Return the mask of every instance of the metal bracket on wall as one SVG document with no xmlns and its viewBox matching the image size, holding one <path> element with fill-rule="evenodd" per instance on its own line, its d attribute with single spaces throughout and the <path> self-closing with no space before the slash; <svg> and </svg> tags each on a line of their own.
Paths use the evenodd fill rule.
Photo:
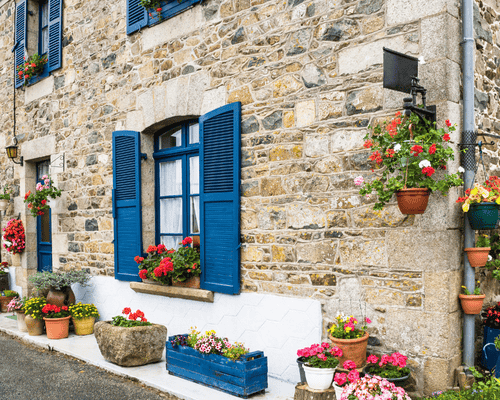
<svg viewBox="0 0 500 400">
<path fill-rule="evenodd" d="M 53 160 L 49 165 L 49 167 L 54 168 L 62 168 L 63 173 L 65 170 L 65 154 L 63 153 Z M 59 163 L 55 165 L 54 164 L 59 161 Z"/>
</svg>

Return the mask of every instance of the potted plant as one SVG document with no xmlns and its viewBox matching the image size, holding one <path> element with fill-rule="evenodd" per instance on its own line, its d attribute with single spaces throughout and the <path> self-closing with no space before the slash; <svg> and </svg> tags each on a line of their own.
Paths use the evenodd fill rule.
<svg viewBox="0 0 500 400">
<path fill-rule="evenodd" d="M 485 265 L 486 268 L 491 271 L 493 279 L 500 281 L 500 234 L 495 231 L 490 234 L 490 247 L 491 249 L 489 253 L 487 261 Z"/>
<path fill-rule="evenodd" d="M 403 388 L 394 386 L 394 383 L 390 382 L 385 379 L 378 376 L 364 376 L 345 387 L 339 400 L 349 400 L 362 399 L 381 400 L 390 399 L 407 400 L 411 400 Z"/>
<path fill-rule="evenodd" d="M 8 270 L 9 270 L 7 262 L 2 262 L 0 265 L 0 291 L 8 290 L 9 288 L 9 277 Z"/>
<path fill-rule="evenodd" d="M 466 189 L 464 197 L 459 197 L 456 203 L 463 203 L 462 210 L 467 214 L 469 223 L 472 229 L 477 230 L 495 229 L 498 219 L 498 212 L 500 201 L 500 178 L 496 176 L 491 176 L 482 184 L 476 183 L 472 189 Z"/>
<path fill-rule="evenodd" d="M 19 295 L 16 291 L 10 290 L 4 290 L 1 295 L 0 298 L 0 302 L 1 312 L 6 313 L 4 312 L 8 312 L 7 306 L 13 298 L 18 297 Z"/>
<path fill-rule="evenodd" d="M 364 182 L 364 177 L 356 177 L 355 184 L 361 187 L 360 194 L 366 196 L 375 191 L 379 197 L 373 208 L 380 211 L 396 193 L 399 209 L 404 214 L 420 214 L 424 212 L 427 206 L 428 198 L 431 191 L 439 191 L 445 196 L 451 187 L 460 186 L 464 183 L 458 174 L 435 173 L 439 170 L 446 170 L 446 163 L 454 158 L 454 151 L 448 144 L 450 137 L 449 133 L 454 131 L 455 127 L 447 120 L 448 133 L 444 128 L 437 129 L 429 122 L 421 119 L 414 112 L 408 117 L 401 118 L 401 113 L 397 112 L 394 118 L 390 122 L 375 127 L 371 136 L 366 134 L 364 148 L 372 148 L 373 152 L 369 158 L 382 170 L 382 174 L 369 183 Z"/>
<path fill-rule="evenodd" d="M 367 331 L 367 324 L 371 323 L 370 318 L 364 318 L 363 326 L 358 325 L 358 320 L 353 316 L 345 316 L 340 312 L 335 321 L 329 329 L 329 337 L 333 344 L 341 349 L 343 354 L 339 360 L 342 363 L 348 360 L 352 360 L 357 366 L 361 367 L 366 362 L 366 351 L 369 335 Z"/>
<path fill-rule="evenodd" d="M 140 4 L 148 11 L 149 17 L 153 17 L 153 13 L 157 13 L 156 14 L 158 21 L 162 21 L 161 10 L 162 12 L 161 1 L 162 0 L 140 0 Z M 178 1 L 181 2 L 181 0 Z"/>
<path fill-rule="evenodd" d="M 29 190 L 25 195 L 24 203 L 28 203 L 28 208 L 31 214 L 35 218 L 42 215 L 50 209 L 48 201 L 49 198 L 54 199 L 61 196 L 61 190 L 59 190 L 52 184 L 52 180 L 45 174 L 42 178 L 44 182 L 43 185 L 41 182 L 37 183 L 36 188 L 34 193 L 31 193 Z"/>
<path fill-rule="evenodd" d="M 481 356 L 481 365 L 491 371 L 495 367 L 498 356 L 500 355 L 500 351 L 496 350 L 493 344 L 496 337 L 500 336 L 500 301 L 498 303 L 485 309 L 481 314 L 483 329 L 483 346 Z"/>
<path fill-rule="evenodd" d="M 24 310 L 24 306 L 27 299 L 24 296 L 22 300 L 19 296 L 11 300 L 7 306 L 8 312 L 15 312 L 17 321 L 18 330 L 22 332 L 28 332 L 25 320 L 26 315 Z"/>
<path fill-rule="evenodd" d="M 13 193 L 12 190 L 10 190 L 8 185 L 6 184 L 3 189 L 3 193 L 0 193 L 0 211 L 4 211 L 7 209 L 10 199 L 10 195 Z"/>
<path fill-rule="evenodd" d="M 75 329 L 75 335 L 88 335 L 93 333 L 94 327 L 95 319 L 99 317 L 99 312 L 94 304 L 83 304 L 81 302 L 69 306 L 69 311 L 71 315 Z"/>
<path fill-rule="evenodd" d="M 367 364 L 363 370 L 366 376 L 378 376 L 386 379 L 390 382 L 393 382 L 396 386 L 400 386 L 406 382 L 410 375 L 410 370 L 407 366 L 407 357 L 398 352 L 395 352 L 390 355 L 384 354 L 379 358 L 374 355 L 370 355 L 367 359 Z"/>
<path fill-rule="evenodd" d="M 472 248 L 463 248 L 467 252 L 467 256 L 471 267 L 481 267 L 485 266 L 488 260 L 488 256 L 491 249 L 490 244 L 490 238 L 486 235 L 479 235 L 476 241 L 476 247 Z"/>
<path fill-rule="evenodd" d="M 67 306 L 58 307 L 58 306 L 51 304 L 46 304 L 42 309 L 43 320 L 45 321 L 47 337 L 50 339 L 60 339 L 67 338 L 69 333 L 69 321 L 71 317 L 70 313 Z"/>
<path fill-rule="evenodd" d="M 250 352 L 242 343 L 230 343 L 227 338 L 221 338 L 217 336 L 215 331 L 208 331 L 203 335 L 197 330 L 192 328 L 190 334 L 171 336 L 166 345 L 167 369 L 170 374 L 210 386 L 240 397 L 247 397 L 255 393 L 263 391 L 268 387 L 267 372 L 267 359 L 261 351 Z"/>
<path fill-rule="evenodd" d="M 134 314 L 129 307 L 123 309 L 122 315 L 113 317 L 111 321 L 100 321 L 95 324 L 94 328 L 94 332 L 97 343 L 101 353 L 106 360 L 121 366 L 137 366 L 161 361 L 167 335 L 167 329 L 165 326 L 148 322 L 143 312 L 138 309 Z"/>
<path fill-rule="evenodd" d="M 29 278 L 39 293 L 46 293 L 47 303 L 62 307 L 63 305 L 68 306 L 75 303 L 75 295 L 71 288 L 72 284 L 78 283 L 82 286 L 86 286 L 91 277 L 87 272 L 82 270 L 78 271 L 70 271 L 61 273 L 44 271 L 45 272 L 39 272 Z"/>
<path fill-rule="evenodd" d="M 311 346 L 297 351 L 298 357 L 303 358 L 305 362 L 303 366 L 305 374 L 306 382 L 311 389 L 320 390 L 326 390 L 331 386 L 336 367 L 339 363 L 339 359 L 342 355 L 342 350 L 335 346 L 331 347 L 329 343 L 324 342 L 320 345 L 315 343 Z"/>
<path fill-rule="evenodd" d="M 4 240 L 4 248 L 9 252 L 13 254 L 19 254 L 23 252 L 26 246 L 26 240 L 24 227 L 22 221 L 18 219 L 11 219 L 3 230 L 4 232 L 3 238 Z"/>
<path fill-rule="evenodd" d="M 44 326 L 43 315 L 42 311 L 43 307 L 47 304 L 45 297 L 34 297 L 26 300 L 24 307 L 25 313 L 26 315 L 25 320 L 29 335 L 31 336 L 42 335 Z"/>
<path fill-rule="evenodd" d="M 173 264 L 171 263 L 171 259 L 169 255 L 175 252 L 174 250 L 167 251 L 166 247 L 162 244 L 155 246 L 150 245 L 145 253 L 147 253 L 146 257 L 136 256 L 134 259 L 138 266 L 139 270 L 139 275 L 143 282 L 148 283 L 170 285 L 171 283 L 171 275 L 170 273 L 173 269 Z"/>
<path fill-rule="evenodd" d="M 200 288 L 200 276 L 201 272 L 200 263 L 200 257 L 199 248 L 192 247 L 192 237 L 185 237 L 182 242 L 182 246 L 173 253 L 171 255 L 173 265 L 172 278 L 172 285 L 185 287 L 196 288 Z"/>
<path fill-rule="evenodd" d="M 48 61 L 47 55 L 39 56 L 38 53 L 35 53 L 24 62 L 24 64 L 19 65 L 17 68 L 19 79 L 24 79 L 24 86 L 28 85 L 30 79 L 42 73 L 45 65 Z"/>
<path fill-rule="evenodd" d="M 479 283 L 480 283 L 478 280 L 477 284 L 472 293 L 464 286 L 462 286 L 463 290 L 464 290 L 464 294 L 459 294 L 459 296 L 463 310 L 465 314 L 475 315 L 480 313 L 482 308 L 483 302 L 486 294 L 481 294 Z"/>
<path fill-rule="evenodd" d="M 342 365 L 343 369 L 347 370 L 349 372 L 336 372 L 334 376 L 333 382 L 333 386 L 335 391 L 336 399 L 340 400 L 343 390 L 348 384 L 352 383 L 360 378 L 360 374 L 356 369 L 356 364 L 351 360 L 347 360 Z"/>
</svg>

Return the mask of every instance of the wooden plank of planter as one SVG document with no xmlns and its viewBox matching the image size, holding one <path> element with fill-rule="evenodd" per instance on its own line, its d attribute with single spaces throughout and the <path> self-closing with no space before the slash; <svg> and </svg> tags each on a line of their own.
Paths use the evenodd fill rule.
<svg viewBox="0 0 500 400">
<path fill-rule="evenodd" d="M 242 356 L 238 361 L 233 361 L 225 357 L 213 354 L 203 354 L 194 349 L 187 346 L 172 346 L 171 341 L 175 337 L 170 337 L 166 345 L 167 353 L 167 370 L 171 374 L 227 392 L 231 394 L 246 398 L 250 395 L 264 390 L 268 387 L 267 376 L 267 357 L 265 357 L 263 352 L 255 352 Z"/>
<path fill-rule="evenodd" d="M 334 388 L 323 390 L 319 390 L 311 389 L 308 385 L 303 383 L 298 383 L 295 388 L 294 400 L 340 400 L 335 398 L 335 392 Z"/>
<path fill-rule="evenodd" d="M 176 287 L 164 285 L 139 282 L 130 282 L 130 288 L 136 292 L 175 298 L 179 298 L 214 303 L 214 292 L 206 290 L 180 287 Z"/>
</svg>

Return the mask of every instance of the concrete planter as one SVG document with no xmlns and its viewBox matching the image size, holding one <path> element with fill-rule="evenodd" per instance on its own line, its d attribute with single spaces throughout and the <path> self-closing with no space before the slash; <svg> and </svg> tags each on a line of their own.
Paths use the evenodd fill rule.
<svg viewBox="0 0 500 400">
<path fill-rule="evenodd" d="M 100 321 L 95 324 L 94 328 L 94 332 L 97 343 L 101 353 L 106 360 L 121 366 L 138 366 L 161 361 L 164 348 L 167 336 L 167 328 L 162 325 L 154 324 L 149 326 L 129 327 L 116 327 L 111 325 L 110 321 Z"/>
</svg>

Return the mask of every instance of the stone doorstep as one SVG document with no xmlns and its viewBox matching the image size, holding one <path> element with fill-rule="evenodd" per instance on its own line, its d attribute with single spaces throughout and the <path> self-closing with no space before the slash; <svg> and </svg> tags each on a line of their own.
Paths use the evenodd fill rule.
<svg viewBox="0 0 500 400">
<path fill-rule="evenodd" d="M 214 292 L 206 290 L 180 287 L 169 286 L 158 284 L 154 284 L 138 282 L 130 282 L 130 288 L 136 292 L 162 296 L 192 300 L 213 303 L 214 301 Z"/>
<path fill-rule="evenodd" d="M 144 385 L 169 394 L 180 400 L 237 400 L 241 398 L 187 380 L 170 375 L 165 369 L 165 357 L 161 362 L 138 367 L 121 367 L 106 361 L 100 353 L 94 335 L 78 336 L 71 333 L 68 339 L 50 340 L 45 335 L 39 336 L 29 336 L 27 332 L 20 332 L 17 328 L 17 321 L 8 318 L 4 312 L 0 317 L 0 331 L 31 345 L 52 351 L 56 351 L 83 361 L 118 376 L 136 381 Z M 268 388 L 264 394 L 251 396 L 249 400 L 294 400 L 295 384 L 268 377 Z"/>
</svg>

